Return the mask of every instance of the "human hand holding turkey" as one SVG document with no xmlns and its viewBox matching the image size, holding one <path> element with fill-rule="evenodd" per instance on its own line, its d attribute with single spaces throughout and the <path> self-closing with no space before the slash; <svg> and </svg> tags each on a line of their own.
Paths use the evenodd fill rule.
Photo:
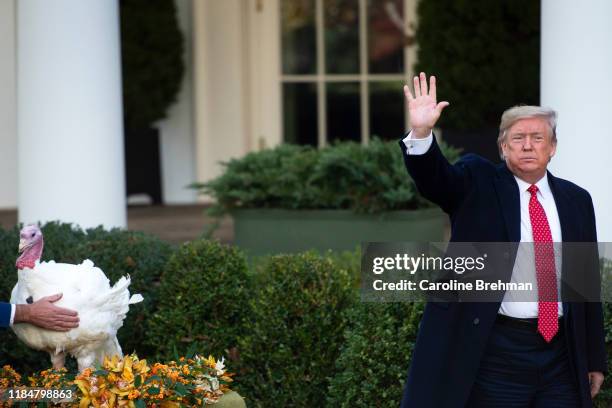
<svg viewBox="0 0 612 408">
<path fill-rule="evenodd" d="M 408 85 L 404 85 L 404 92 L 408 103 L 410 122 L 412 130 L 412 134 L 414 138 L 424 138 L 429 135 L 440 116 L 443 109 L 449 105 L 449 102 L 445 101 L 437 103 L 436 94 L 436 80 L 435 76 L 430 76 L 429 86 L 428 88 L 426 74 L 421 71 L 420 75 L 413 78 L 414 90 L 414 97 Z"/>
<path fill-rule="evenodd" d="M 26 322 L 48 330 L 65 332 L 77 327 L 79 322 L 78 313 L 75 311 L 57 306 L 53 304 L 61 299 L 62 294 L 55 294 L 55 295 L 44 297 L 30 304 L 22 304 L 16 305 L 16 310 L 14 319 L 14 323 L 19 323 Z"/>
</svg>

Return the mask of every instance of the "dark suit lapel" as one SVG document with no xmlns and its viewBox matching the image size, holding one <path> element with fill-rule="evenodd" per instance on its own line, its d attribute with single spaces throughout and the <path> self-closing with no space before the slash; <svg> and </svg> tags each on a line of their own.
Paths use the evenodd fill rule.
<svg viewBox="0 0 612 408">
<path fill-rule="evenodd" d="M 567 242 L 575 242 L 580 241 L 579 236 L 579 232 L 576 227 L 577 225 L 574 220 L 572 214 L 577 213 L 572 210 L 572 203 L 566 192 L 554 176 L 548 171 L 548 181 L 555 200 L 557 210 L 561 227 L 562 241 Z"/>
<path fill-rule="evenodd" d="M 564 242 L 575 242 L 579 241 L 579 233 L 576 228 L 577 226 L 572 217 L 573 212 L 571 208 L 572 205 L 571 200 L 555 177 L 549 172 L 547 172 L 548 180 L 551 190 L 553 194 L 559 218 L 561 228 L 562 240 Z M 569 260 L 569 255 L 567 250 L 563 250 L 562 255 L 562 280 L 566 277 Z M 564 315 L 568 316 L 570 307 L 569 303 L 564 301 L 563 304 Z"/>
<path fill-rule="evenodd" d="M 520 242 L 520 200 L 518 186 L 512 174 L 507 168 L 504 162 L 497 166 L 497 173 L 494 182 L 498 200 L 502 211 L 508 235 L 508 242 Z"/>
</svg>

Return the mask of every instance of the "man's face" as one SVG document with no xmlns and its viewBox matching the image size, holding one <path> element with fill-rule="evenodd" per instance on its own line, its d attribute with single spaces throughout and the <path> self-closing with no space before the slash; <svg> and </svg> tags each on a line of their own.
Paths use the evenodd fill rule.
<svg viewBox="0 0 612 408">
<path fill-rule="evenodd" d="M 502 143 L 502 150 L 505 157 L 508 168 L 518 177 L 528 182 L 534 183 L 544 176 L 546 169 L 548 163 L 556 151 L 556 143 L 552 142 L 552 133 L 547 122 L 544 118 L 535 117 L 518 120 L 507 132 L 504 140 Z"/>
</svg>

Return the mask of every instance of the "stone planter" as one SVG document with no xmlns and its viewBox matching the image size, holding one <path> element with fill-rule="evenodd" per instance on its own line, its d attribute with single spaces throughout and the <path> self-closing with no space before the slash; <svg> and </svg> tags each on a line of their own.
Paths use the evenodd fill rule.
<svg viewBox="0 0 612 408">
<path fill-rule="evenodd" d="M 295 210 L 273 209 L 245 209 L 233 211 L 235 244 L 252 256 L 281 253 L 293 253 L 313 249 L 324 251 L 329 249 L 334 251 L 355 250 L 362 242 L 405 241 L 434 242 L 444 241 L 447 216 L 438 209 L 429 209 L 387 212 L 379 214 L 357 214 L 350 210 Z"/>
<path fill-rule="evenodd" d="M 238 393 L 234 391 L 230 391 L 230 392 L 222 396 L 216 404 L 210 405 L 206 405 L 207 407 L 226 408 L 247 408 L 244 400 Z"/>
</svg>

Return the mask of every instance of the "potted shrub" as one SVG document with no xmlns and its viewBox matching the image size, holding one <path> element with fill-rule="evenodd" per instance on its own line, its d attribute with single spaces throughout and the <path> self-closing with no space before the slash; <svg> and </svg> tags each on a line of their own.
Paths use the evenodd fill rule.
<svg viewBox="0 0 612 408">
<path fill-rule="evenodd" d="M 285 145 L 248 154 L 242 158 L 223 163 L 225 170 L 221 176 L 207 183 L 193 185 L 201 191 L 215 198 L 217 203 L 209 210 L 214 215 L 229 213 L 234 218 L 235 243 L 252 255 L 286 252 L 297 252 L 310 249 L 325 250 L 353 250 L 362 242 L 385 241 L 443 241 L 446 215 L 418 195 L 414 183 L 407 173 L 397 143 L 374 139 L 366 146 L 352 142 L 340 143 L 320 149 L 305 146 Z M 451 161 L 458 157 L 458 151 L 442 144 L 442 149 Z"/>
</svg>

